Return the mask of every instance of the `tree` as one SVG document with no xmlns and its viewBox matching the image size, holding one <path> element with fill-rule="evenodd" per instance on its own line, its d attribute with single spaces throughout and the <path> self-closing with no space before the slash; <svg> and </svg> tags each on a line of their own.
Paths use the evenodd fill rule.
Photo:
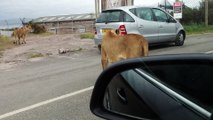
<svg viewBox="0 0 213 120">
<path fill-rule="evenodd" d="M 34 24 L 31 20 L 29 23 L 31 26 L 33 30 L 33 33 L 40 34 L 38 33 L 43 33 L 47 32 L 47 30 L 45 26 L 43 25 L 39 25 L 35 23 Z"/>
<path fill-rule="evenodd" d="M 205 1 L 201 1 L 200 4 L 201 5 L 197 8 L 190 8 L 184 5 L 183 8 L 183 18 L 181 20 L 182 23 L 185 24 L 204 24 L 205 20 Z M 209 15 L 208 20 L 209 25 L 213 25 L 213 18 L 209 16 L 213 16 L 213 0 L 209 0 L 208 5 L 208 17 Z"/>
</svg>

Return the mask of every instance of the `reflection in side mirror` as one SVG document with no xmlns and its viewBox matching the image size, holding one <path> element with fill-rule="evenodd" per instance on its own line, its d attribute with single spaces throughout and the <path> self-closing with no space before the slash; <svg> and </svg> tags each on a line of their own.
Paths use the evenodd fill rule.
<svg viewBox="0 0 213 120">
<path fill-rule="evenodd" d="M 132 86 L 137 87 L 133 84 L 137 84 L 137 81 L 134 80 L 138 80 L 141 78 L 136 78 L 140 76 L 135 76 L 135 73 L 131 70 L 129 70 L 116 75 L 109 84 L 106 90 L 104 99 L 103 104 L 106 109 L 115 113 L 130 116 L 137 118 L 155 119 L 158 118 L 156 114 L 150 108 L 136 92 Z M 131 78 L 125 79 L 128 77 L 130 77 Z M 131 77 L 134 77 L 133 80 Z"/>
<path fill-rule="evenodd" d="M 143 59 L 127 60 L 111 66 L 100 75 L 94 89 L 91 101 L 91 111 L 97 115 L 107 119 L 137 119 L 172 120 L 198 120 L 211 119 L 211 112 L 213 108 L 213 56 L 193 55 L 186 55 L 184 56 L 148 57 Z"/>
</svg>

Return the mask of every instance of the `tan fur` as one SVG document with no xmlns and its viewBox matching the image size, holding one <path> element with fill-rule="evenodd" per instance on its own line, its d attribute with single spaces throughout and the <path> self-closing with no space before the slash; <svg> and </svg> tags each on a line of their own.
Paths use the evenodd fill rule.
<svg viewBox="0 0 213 120">
<path fill-rule="evenodd" d="M 31 31 L 32 29 L 30 25 L 26 25 L 22 27 L 14 30 L 13 35 L 15 38 L 14 44 L 21 44 L 21 38 L 22 40 L 22 45 L 23 43 L 26 44 L 26 39 L 25 38 L 27 33 Z"/>
<path fill-rule="evenodd" d="M 125 59 L 138 57 L 143 56 L 148 56 L 148 51 L 149 53 L 148 47 L 148 43 L 143 36 L 135 34 L 119 35 L 112 31 L 108 31 L 104 36 L 102 41 L 101 48 L 101 60 L 103 69 L 104 69 L 109 65 L 107 64 L 113 63 L 120 60 Z"/>
</svg>

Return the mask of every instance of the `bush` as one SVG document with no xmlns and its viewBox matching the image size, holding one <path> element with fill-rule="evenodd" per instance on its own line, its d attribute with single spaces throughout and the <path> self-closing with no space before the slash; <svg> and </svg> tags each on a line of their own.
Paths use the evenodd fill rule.
<svg viewBox="0 0 213 120">
<path fill-rule="evenodd" d="M 34 33 L 39 34 L 39 33 L 43 33 L 47 32 L 46 28 L 44 27 L 46 26 L 34 24 L 32 27 L 34 31 Z"/>
<path fill-rule="evenodd" d="M 94 34 L 92 33 L 83 33 L 85 34 L 81 34 L 80 37 L 82 39 L 93 39 L 94 38 Z"/>
<path fill-rule="evenodd" d="M 43 25 L 39 25 L 35 23 L 29 22 L 29 23 L 31 26 L 33 30 L 33 34 L 34 33 L 38 34 L 47 32 L 47 30 L 45 26 Z"/>
</svg>

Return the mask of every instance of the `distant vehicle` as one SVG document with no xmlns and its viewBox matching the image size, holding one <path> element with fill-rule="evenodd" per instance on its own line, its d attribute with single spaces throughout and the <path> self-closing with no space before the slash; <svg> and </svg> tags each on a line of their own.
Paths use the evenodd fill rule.
<svg viewBox="0 0 213 120">
<path fill-rule="evenodd" d="M 105 10 L 100 14 L 99 18 L 97 18 L 95 26 L 96 28 L 96 34 L 94 39 L 95 43 L 99 48 L 100 50 L 102 38 L 105 32 L 109 30 L 114 30 L 118 29 L 122 32 L 120 33 L 123 34 L 133 33 L 142 35 L 148 40 L 149 44 L 157 44 L 167 42 L 173 42 L 178 46 L 182 46 L 186 37 L 185 31 L 182 25 L 169 14 L 167 12 L 160 8 L 156 7 L 152 7 L 132 6 L 123 6 L 125 7 L 114 8 L 106 10 Z"/>
</svg>

